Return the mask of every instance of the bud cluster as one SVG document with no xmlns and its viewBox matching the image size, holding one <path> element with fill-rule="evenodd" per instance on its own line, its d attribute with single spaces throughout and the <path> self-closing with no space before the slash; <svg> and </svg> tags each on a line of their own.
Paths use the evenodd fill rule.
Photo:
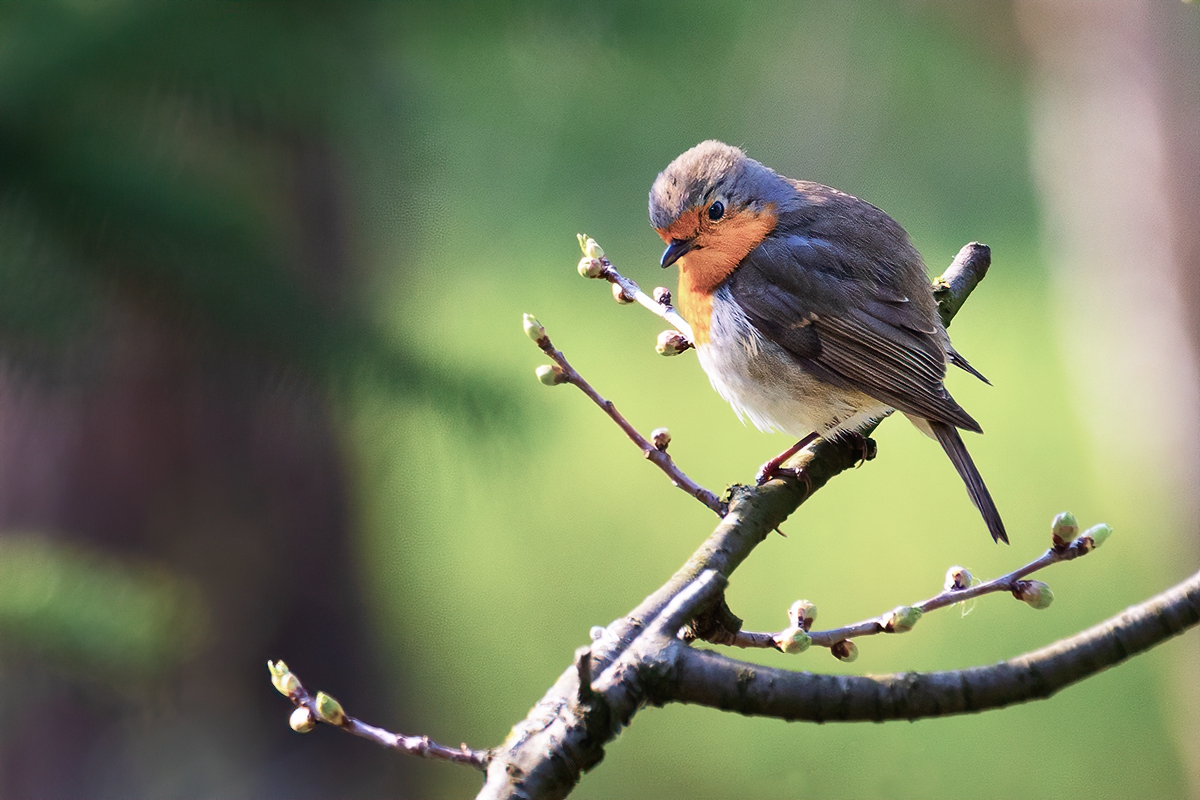
<svg viewBox="0 0 1200 800">
<path fill-rule="evenodd" d="M 1067 510 L 1055 516 L 1052 522 L 1051 536 L 1053 549 L 1060 553 L 1070 548 L 1079 551 L 1079 554 L 1085 554 L 1100 546 L 1114 531 L 1109 525 L 1102 523 L 1093 526 L 1080 534 L 1078 522 L 1073 514 Z"/>
</svg>

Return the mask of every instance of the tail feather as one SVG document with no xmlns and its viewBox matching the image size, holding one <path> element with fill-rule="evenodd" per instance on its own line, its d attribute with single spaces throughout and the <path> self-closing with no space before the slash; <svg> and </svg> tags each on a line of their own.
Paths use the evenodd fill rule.
<svg viewBox="0 0 1200 800">
<path fill-rule="evenodd" d="M 972 501 L 980 512 L 994 540 L 1008 542 L 1006 531 L 998 511 L 956 428 L 946 423 L 930 420 L 927 423 L 955 467 L 965 484 Z"/>
</svg>

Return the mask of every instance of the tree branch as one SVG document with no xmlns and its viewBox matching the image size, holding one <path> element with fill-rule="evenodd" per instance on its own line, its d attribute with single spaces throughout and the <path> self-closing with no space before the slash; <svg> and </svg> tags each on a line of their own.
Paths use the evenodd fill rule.
<svg viewBox="0 0 1200 800">
<path fill-rule="evenodd" d="M 1097 525 L 1072 541 L 1059 541 L 1039 558 L 1007 574 L 988 581 L 971 583 L 970 573 L 961 567 L 951 567 L 951 573 L 960 573 L 954 581 L 948 573 L 946 589 L 935 596 L 902 608 L 915 610 L 919 617 L 932 611 L 968 601 L 989 593 L 1008 592 L 1040 609 L 1047 608 L 1054 597 L 1044 583 L 1021 580 L 1027 576 L 1054 564 L 1073 560 L 1091 552 L 1112 530 L 1108 525 Z M 802 625 L 812 645 L 830 647 L 853 638 L 884 633 L 899 633 L 911 629 L 911 625 L 897 631 L 893 623 L 897 610 L 870 619 L 833 629 L 810 631 L 813 614 Z M 765 648 L 782 649 L 780 642 L 788 632 L 784 631 L 771 633 L 738 631 L 731 641 L 721 642 L 744 648 Z M 1071 515 L 1072 538 L 1077 528 Z"/>
<path fill-rule="evenodd" d="M 804 501 L 834 476 L 872 457 L 874 451 L 847 439 L 832 441 L 817 439 L 789 461 L 808 475 L 805 483 L 789 478 L 772 480 L 760 487 L 732 486 L 728 512 L 714 531 L 683 567 L 628 615 L 610 624 L 591 648 L 587 674 L 599 675 L 621 657 L 679 594 L 710 569 L 727 579 L 746 557 Z M 629 719 L 620 712 L 614 725 L 613 711 L 625 712 L 625 703 L 612 710 L 597 692 L 590 703 L 581 701 L 580 670 L 579 656 L 494 752 L 481 798 L 556 798 L 565 796 L 574 786 L 582 773 L 603 759 L 603 748 Z M 987 247 L 973 243 L 963 248 L 938 284 L 944 299 L 938 299 L 944 318 L 952 318 L 987 271 L 991 255 Z M 622 671 L 626 684 L 620 691 L 631 697 L 649 697 L 650 687 L 640 682 L 656 680 L 657 672 L 649 667 L 673 663 L 672 654 L 691 650 L 674 637 L 656 653 L 638 653 L 648 671 Z M 585 255 L 585 259 L 603 259 L 603 264 L 579 266 L 581 274 L 616 281 L 620 276 L 601 252 Z M 713 634 L 719 639 L 737 632 L 718 625 Z M 711 599 L 710 608 L 721 608 L 719 594 Z M 529 333 L 536 341 L 545 331 Z M 741 623 L 731 614 L 726 614 L 737 626 Z"/>
<path fill-rule="evenodd" d="M 491 755 L 489 750 L 474 750 L 463 744 L 455 748 L 436 743 L 428 737 L 399 734 L 368 724 L 346 714 L 338 702 L 323 692 L 311 695 L 283 661 L 267 662 L 273 684 L 278 691 L 293 702 L 296 707 L 290 721 L 291 727 L 299 733 L 308 733 L 320 722 L 339 728 L 353 735 L 370 740 L 384 747 L 415 756 L 470 766 L 481 771 L 486 771 Z"/>
<path fill-rule="evenodd" d="M 750 715 L 821 722 L 913 719 L 978 712 L 1050 696 L 1059 690 L 1140 653 L 1200 622 L 1200 572 L 1182 583 L 1083 632 L 1033 652 L 994 665 L 954 671 L 867 676 L 823 675 L 757 666 L 705 650 L 676 648 L 672 680 L 653 687 L 650 701 L 658 705 L 672 701 L 697 704 Z"/>
</svg>

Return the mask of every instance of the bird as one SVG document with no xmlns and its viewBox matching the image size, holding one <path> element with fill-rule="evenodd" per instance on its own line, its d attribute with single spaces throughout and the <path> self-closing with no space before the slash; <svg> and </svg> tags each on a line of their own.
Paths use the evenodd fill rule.
<svg viewBox="0 0 1200 800">
<path fill-rule="evenodd" d="M 801 441 L 764 465 L 759 483 L 779 474 L 784 460 L 814 438 L 853 437 L 894 410 L 902 411 L 920 430 L 937 440 L 955 467 L 995 541 L 1009 542 L 1001 516 L 958 431 L 982 432 L 981 426 L 954 400 L 943 384 L 950 363 L 987 382 L 952 346 L 937 309 L 922 259 L 899 223 L 873 204 L 819 183 L 787 178 L 728 144 L 710 139 L 682 153 L 657 176 L 648 195 L 651 225 L 667 245 L 660 266 L 679 268 L 675 307 L 690 325 L 699 361 L 715 390 L 743 418 L 762 430 L 779 430 Z"/>
</svg>

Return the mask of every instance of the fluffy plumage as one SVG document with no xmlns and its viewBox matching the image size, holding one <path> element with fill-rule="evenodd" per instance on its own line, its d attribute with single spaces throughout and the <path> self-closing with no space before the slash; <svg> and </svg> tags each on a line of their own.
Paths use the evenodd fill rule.
<svg viewBox="0 0 1200 800">
<path fill-rule="evenodd" d="M 893 409 L 902 411 L 927 433 L 937 439 L 954 464 L 995 540 L 1008 541 L 1000 516 L 959 435 L 959 428 L 981 433 L 979 424 L 952 398 L 942 383 L 949 362 L 983 379 L 952 347 L 940 318 L 921 259 L 902 227 L 876 206 L 820 184 L 788 179 L 726 144 L 709 140 L 682 154 L 658 176 L 650 192 L 650 220 L 668 246 L 663 262 L 680 266 L 678 308 L 694 329 L 699 358 L 715 389 L 743 417 L 762 429 L 778 429 L 799 438 L 813 432 L 828 436 L 859 429 Z"/>
</svg>

